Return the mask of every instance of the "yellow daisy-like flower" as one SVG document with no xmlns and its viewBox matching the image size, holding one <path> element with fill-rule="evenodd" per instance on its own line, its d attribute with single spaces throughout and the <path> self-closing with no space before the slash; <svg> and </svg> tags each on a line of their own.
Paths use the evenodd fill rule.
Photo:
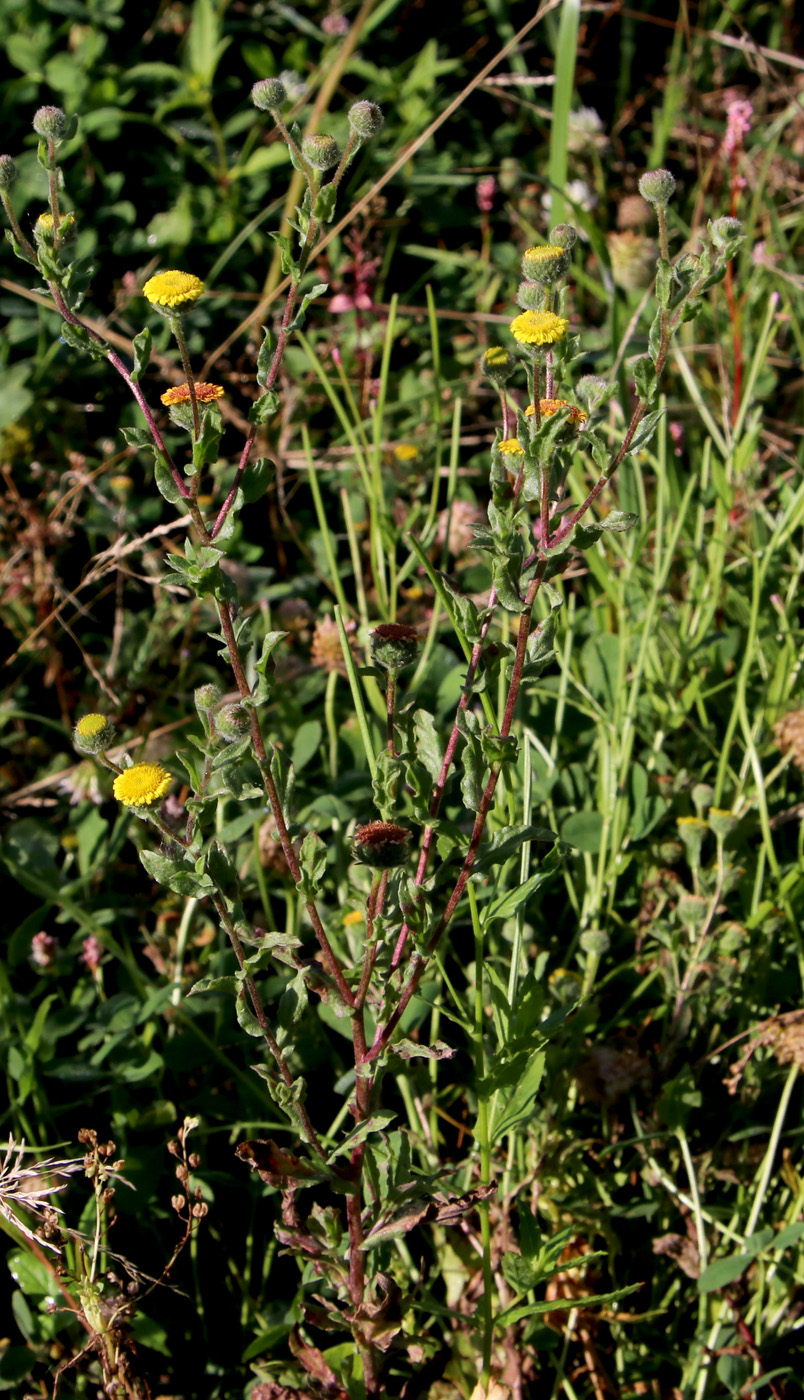
<svg viewBox="0 0 804 1400">
<path fill-rule="evenodd" d="M 569 423 L 576 424 L 585 422 L 588 416 L 586 412 L 565 400 L 553 398 L 549 399 L 539 399 L 540 417 L 550 417 L 559 410 L 565 408 L 570 408 Z M 526 415 L 532 416 L 535 412 L 534 404 L 530 404 L 525 411 Z"/>
<path fill-rule="evenodd" d="M 115 779 L 113 786 L 114 795 L 124 806 L 135 806 L 150 805 L 165 795 L 172 781 L 170 773 L 159 764 L 142 762 L 136 764 L 120 773 Z"/>
<path fill-rule="evenodd" d="M 344 917 L 343 922 L 345 927 L 355 926 L 365 922 L 365 914 L 361 911 L 357 910 L 348 912 Z"/>
<path fill-rule="evenodd" d="M 91 713 L 78 720 L 75 727 L 78 734 L 82 737 L 94 737 L 103 731 L 107 726 L 108 722 L 105 716 L 97 713 Z"/>
<path fill-rule="evenodd" d="M 566 334 L 569 324 L 568 318 L 558 316 L 551 312 L 527 310 L 516 317 L 510 324 L 510 331 L 518 342 L 528 345 L 538 345 L 551 344 L 562 338 Z"/>
<path fill-rule="evenodd" d="M 167 406 L 184 403 L 189 403 L 191 399 L 189 384 L 185 383 L 170 388 L 161 395 L 161 402 Z M 224 388 L 219 385 L 203 382 L 195 382 L 196 400 L 201 403 L 209 403 L 224 396 Z"/>
<path fill-rule="evenodd" d="M 499 346 L 494 346 L 487 349 L 483 355 L 483 360 L 486 365 L 497 367 L 507 365 L 510 359 L 510 352 L 503 347 Z"/>
<path fill-rule="evenodd" d="M 515 437 L 507 440 L 500 441 L 498 445 L 498 450 L 505 455 L 515 455 L 519 454 L 524 455 L 524 450 Z"/>
<path fill-rule="evenodd" d="M 416 460 L 419 455 L 419 450 L 415 445 L 408 443 L 401 443 L 393 449 L 393 454 L 396 460 L 403 463 Z"/>
<path fill-rule="evenodd" d="M 176 270 L 170 270 L 156 274 L 143 285 L 143 294 L 153 305 L 173 308 L 197 300 L 205 290 L 205 284 L 195 275 Z"/>
</svg>

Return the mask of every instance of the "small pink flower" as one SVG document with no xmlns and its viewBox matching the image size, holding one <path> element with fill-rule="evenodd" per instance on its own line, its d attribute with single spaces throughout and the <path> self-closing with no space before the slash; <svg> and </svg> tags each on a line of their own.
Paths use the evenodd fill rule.
<svg viewBox="0 0 804 1400">
<path fill-rule="evenodd" d="M 59 946 L 58 941 L 55 937 L 43 931 L 36 934 L 32 939 L 30 956 L 33 963 L 37 966 L 43 968 L 48 968 L 52 966 Z"/>
<path fill-rule="evenodd" d="M 494 205 L 494 199 L 497 189 L 497 183 L 494 176 L 487 176 L 480 179 L 476 185 L 476 199 L 479 210 L 484 213 L 492 212 Z"/>
<path fill-rule="evenodd" d="M 348 19 L 344 15 L 336 13 L 330 13 L 322 19 L 321 26 L 323 32 L 329 36 L 342 37 L 348 34 L 350 28 Z"/>
<path fill-rule="evenodd" d="M 83 940 L 82 951 L 79 960 L 85 964 L 90 971 L 94 974 L 100 964 L 103 953 L 103 948 L 100 942 L 96 936 L 91 935 Z"/>
<path fill-rule="evenodd" d="M 723 144 L 725 154 L 731 155 L 742 145 L 751 128 L 754 111 L 753 105 L 747 100 L 738 99 L 729 104 L 726 111 L 727 121 L 727 129 Z"/>
<path fill-rule="evenodd" d="M 684 429 L 682 424 L 677 422 L 670 422 L 670 433 L 674 446 L 674 451 L 675 455 L 681 457 L 684 439 Z"/>
</svg>

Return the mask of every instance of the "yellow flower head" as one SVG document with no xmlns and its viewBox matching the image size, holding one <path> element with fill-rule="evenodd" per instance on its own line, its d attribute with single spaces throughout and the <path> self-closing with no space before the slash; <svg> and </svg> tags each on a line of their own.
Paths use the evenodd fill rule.
<svg viewBox="0 0 804 1400">
<path fill-rule="evenodd" d="M 172 782 L 172 778 L 168 771 L 159 764 L 142 762 L 124 770 L 116 777 L 113 786 L 114 795 L 124 806 L 133 806 L 150 805 L 164 796 Z"/>
<path fill-rule="evenodd" d="M 170 388 L 161 395 L 161 402 L 167 406 L 188 403 L 192 400 L 188 383 L 184 383 Z M 209 403 L 225 395 L 223 387 L 215 384 L 203 382 L 195 382 L 196 400 L 201 403 Z"/>
<path fill-rule="evenodd" d="M 551 312 L 527 310 L 516 317 L 510 324 L 510 330 L 516 340 L 525 345 L 538 345 L 551 344 L 562 338 L 567 332 L 569 322 L 566 318 L 558 316 Z"/>
<path fill-rule="evenodd" d="M 559 245 L 549 245 L 535 246 L 527 249 L 524 255 L 524 257 L 534 262 L 551 262 L 561 257 L 565 250 Z"/>
<path fill-rule="evenodd" d="M 570 412 L 568 421 L 572 424 L 579 424 L 585 422 L 588 416 L 586 412 L 562 399 L 539 399 L 540 417 L 550 417 L 560 409 L 569 408 Z M 534 415 L 535 409 L 532 403 L 525 410 L 526 415 Z"/>
<path fill-rule="evenodd" d="M 154 306 L 173 308 L 196 301 L 206 289 L 204 283 L 195 275 L 176 270 L 170 270 L 156 274 L 146 282 L 143 288 L 143 294 Z"/>
<path fill-rule="evenodd" d="M 83 738 L 93 737 L 102 732 L 107 726 L 108 722 L 105 716 L 98 713 L 91 713 L 82 717 L 76 724 L 76 732 Z"/>
<path fill-rule="evenodd" d="M 499 442 L 498 446 L 498 450 L 505 455 L 515 455 L 520 454 L 524 455 L 524 450 L 516 438 L 512 438 Z"/>
<path fill-rule="evenodd" d="M 393 448 L 393 455 L 398 462 L 408 462 L 416 460 L 419 455 L 419 450 L 414 444 L 406 443 L 402 443 Z"/>
<path fill-rule="evenodd" d="M 488 366 L 499 367 L 506 366 L 510 360 L 510 352 L 503 347 L 499 346 L 494 346 L 489 348 L 484 352 L 483 357 L 484 364 Z"/>
<path fill-rule="evenodd" d="M 354 910 L 347 913 L 344 917 L 343 922 L 345 927 L 351 927 L 365 922 L 365 916 L 363 912 L 358 910 Z"/>
</svg>

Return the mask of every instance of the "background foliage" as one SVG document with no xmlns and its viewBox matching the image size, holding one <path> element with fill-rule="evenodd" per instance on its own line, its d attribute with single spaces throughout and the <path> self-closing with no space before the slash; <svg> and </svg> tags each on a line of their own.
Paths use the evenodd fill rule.
<svg viewBox="0 0 804 1400">
<path fill-rule="evenodd" d="M 557 1276 L 566 1312 L 531 1320 L 499 1359 L 527 1395 L 734 1395 L 763 1368 L 791 1393 L 800 1387 L 800 1030 L 795 1016 L 804 968 L 800 815 L 804 720 L 800 712 L 801 428 L 802 71 L 791 8 L 704 3 L 692 13 L 657 4 L 626 12 L 555 7 L 419 147 L 319 260 L 334 297 L 317 302 L 287 359 L 281 424 L 263 448 L 278 466 L 275 485 L 244 512 L 231 566 L 251 608 L 292 633 L 269 727 L 292 740 L 302 818 L 328 835 L 335 913 L 348 823 L 362 819 L 369 789 L 346 681 L 328 681 L 325 618 L 333 608 L 332 542 L 357 624 L 383 613 L 367 554 L 384 540 L 363 513 L 354 461 L 368 415 L 380 405 L 385 530 L 446 510 L 436 560 L 471 595 L 487 587 L 486 570 L 454 527 L 486 504 L 487 455 L 497 408 L 474 371 L 478 350 L 502 336 L 524 246 L 546 232 L 550 178 L 576 200 L 564 210 L 588 237 L 573 293 L 589 371 L 616 376 L 622 413 L 631 391 L 626 361 L 647 343 L 638 257 L 614 236 L 641 171 L 666 162 L 680 179 L 672 232 L 683 243 L 736 199 L 748 236 L 732 279 L 681 341 L 666 383 L 668 429 L 621 474 L 609 503 L 640 513 L 638 533 L 610 536 L 566 577 L 559 666 L 531 687 L 521 710 L 533 813 L 576 849 L 561 877 L 509 919 L 502 910 L 488 954 L 490 1036 L 504 1040 L 511 947 L 524 947 L 531 962 L 512 1039 L 554 1014 L 546 1063 L 509 1065 L 510 1120 L 498 1143 L 497 1260 L 517 1236 L 516 1192 L 549 1231 L 569 1230 L 570 1252 L 605 1251 L 585 1272 Z M 11 910 L 0 978 L 7 1134 L 62 1154 L 85 1126 L 115 1139 L 132 1190 L 117 1189 L 114 1247 L 147 1274 L 159 1273 L 173 1241 L 173 1161 L 164 1147 L 185 1115 L 198 1115 L 199 1184 L 211 1209 L 203 1232 L 136 1324 L 155 1393 L 209 1398 L 246 1394 L 261 1363 L 285 1364 L 298 1276 L 272 1237 L 276 1197 L 232 1158 L 235 1142 L 270 1127 L 271 1110 L 227 998 L 184 998 L 191 979 L 230 971 L 230 957 L 201 906 L 148 886 L 134 848 L 143 837 L 69 745 L 74 715 L 102 704 L 129 740 L 168 763 L 191 720 L 193 687 L 217 674 L 203 619 L 179 589 L 154 584 L 174 538 L 145 461 L 117 433 L 134 411 L 104 367 L 68 348 L 20 262 L 0 253 L 3 618 L 12 640 L 3 693 L 3 857 Z M 1 94 L 4 138 L 20 169 L 16 205 L 28 229 L 45 198 L 28 113 L 51 99 L 82 118 L 64 165 L 82 253 L 97 262 L 88 310 L 126 344 L 142 325 L 141 282 L 158 266 L 193 269 L 211 288 L 191 323 L 194 363 L 211 354 L 235 424 L 256 394 L 256 341 L 243 321 L 280 280 L 272 239 L 287 198 L 288 159 L 245 100 L 252 80 L 290 69 L 299 74 L 298 117 L 341 135 L 348 101 L 366 96 L 385 108 L 387 127 L 349 173 L 351 198 L 362 197 L 533 13 L 531 5 L 467 1 L 435 11 L 387 0 L 338 13 L 317 5 L 164 4 L 139 18 L 119 0 L 17 0 L 0 17 L 8 77 Z M 406 1029 L 456 1046 L 454 1061 L 408 1066 L 395 1106 L 424 1172 L 438 1159 L 464 1164 L 477 1102 L 471 1047 L 455 1010 L 473 998 L 473 944 L 467 915 Z M 44 1395 L 48 1369 L 78 1345 L 70 1315 L 47 1310 L 53 1280 L 16 1241 L 9 1256 L 10 1342 L 0 1361 L 0 1386 Z M 418 1234 L 407 1267 L 421 1275 L 422 1313 L 472 1313 L 481 1287 L 471 1234 L 439 1228 Z M 220 825 L 270 929 L 296 918 L 295 901 L 263 835 L 264 812 L 230 808 Z M 420 1392 L 470 1394 L 473 1349 L 453 1317 Z M 443 718 L 454 709 L 464 665 L 446 629 L 429 649 L 421 684 Z M 322 1007 L 304 1023 L 302 1069 L 340 1063 L 340 1024 Z M 736 186 L 722 148 L 728 103 L 740 96 L 755 106 Z M 399 581 L 399 618 L 427 628 L 435 599 L 415 568 Z M 620 1314 L 584 1311 L 582 1295 L 639 1283 Z M 343 498 L 353 513 L 362 587 L 354 591 Z M 225 440 L 210 493 L 222 500 L 234 467 Z M 148 392 L 152 400 L 172 372 L 166 333 Z M 75 1182 L 62 1203 L 78 1227 L 87 1193 Z M 582 106 L 601 114 L 580 139 L 568 113 Z M 737 815 L 726 835 L 706 823 L 711 806 Z M 58 941 L 46 966 L 31 956 L 40 932 Z"/>
</svg>

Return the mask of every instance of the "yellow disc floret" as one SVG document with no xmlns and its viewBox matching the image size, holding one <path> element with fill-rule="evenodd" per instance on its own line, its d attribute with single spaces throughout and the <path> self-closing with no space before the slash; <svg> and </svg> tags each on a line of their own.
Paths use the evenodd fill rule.
<svg viewBox="0 0 804 1400">
<path fill-rule="evenodd" d="M 90 713 L 79 719 L 76 725 L 76 732 L 82 737 L 94 737 L 103 731 L 106 727 L 108 723 L 106 717 L 98 713 Z"/>
<path fill-rule="evenodd" d="M 161 395 L 161 402 L 167 406 L 191 402 L 190 388 L 188 382 L 170 388 Z M 197 401 L 201 403 L 209 403 L 224 396 L 224 388 L 219 385 L 203 382 L 196 382 L 194 386 Z"/>
<path fill-rule="evenodd" d="M 144 284 L 143 294 L 153 305 L 174 308 L 197 300 L 205 290 L 205 284 L 195 275 L 176 270 L 170 270 L 156 274 Z"/>
<path fill-rule="evenodd" d="M 516 317 L 510 324 L 510 331 L 518 342 L 528 345 L 540 345 L 551 344 L 562 338 L 567 332 L 569 322 L 566 318 L 558 316 L 552 312 L 527 310 Z"/>
<path fill-rule="evenodd" d="M 124 806 L 133 806 L 150 805 L 165 795 L 172 781 L 170 773 L 158 763 L 136 763 L 116 776 L 113 786 L 114 795 Z"/>
<path fill-rule="evenodd" d="M 508 455 L 524 454 L 524 450 L 516 438 L 499 441 L 498 448 L 501 453 Z"/>
<path fill-rule="evenodd" d="M 579 424 L 585 422 L 588 416 L 586 412 L 565 400 L 552 398 L 539 400 L 540 417 L 550 417 L 558 411 L 565 408 L 570 409 L 568 421 L 572 424 Z M 535 411 L 534 405 L 530 404 L 525 411 L 526 415 L 534 415 Z"/>
<path fill-rule="evenodd" d="M 414 444 L 408 443 L 400 443 L 393 450 L 393 454 L 396 460 L 403 463 L 416 460 L 419 455 L 419 450 Z"/>
</svg>

